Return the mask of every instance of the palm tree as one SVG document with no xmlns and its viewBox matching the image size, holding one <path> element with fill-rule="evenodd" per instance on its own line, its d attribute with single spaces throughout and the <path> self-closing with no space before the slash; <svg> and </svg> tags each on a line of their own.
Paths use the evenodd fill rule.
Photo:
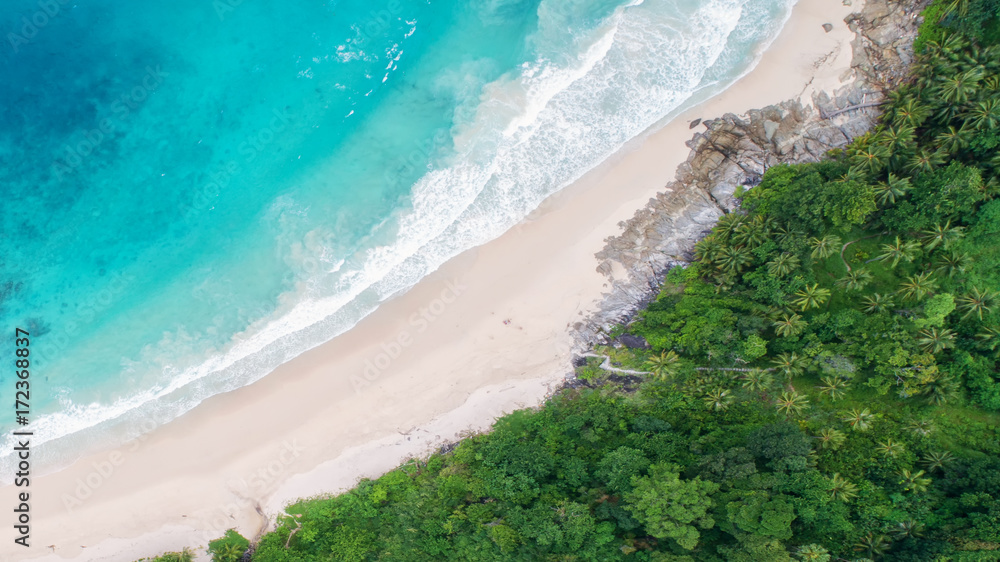
<svg viewBox="0 0 1000 562">
<path fill-rule="evenodd" d="M 951 252 L 947 252 L 937 256 L 935 263 L 935 270 L 951 278 L 958 274 L 964 274 L 970 262 L 969 254 Z"/>
<path fill-rule="evenodd" d="M 887 438 L 884 442 L 879 442 L 875 450 L 884 456 L 889 457 L 895 457 L 902 453 L 905 449 L 902 443 L 897 442 L 891 438 Z"/>
<path fill-rule="evenodd" d="M 820 545 L 816 544 L 810 544 L 797 548 L 796 555 L 799 560 L 805 562 L 828 562 L 832 559 L 828 550 Z"/>
<path fill-rule="evenodd" d="M 995 98 L 975 103 L 969 112 L 972 126 L 979 131 L 986 131 L 994 129 L 1000 126 L 1000 100 Z"/>
<path fill-rule="evenodd" d="M 238 562 L 242 559 L 245 552 L 245 549 L 238 545 L 231 543 L 225 543 L 221 550 L 214 554 L 213 560 L 217 560 L 220 562 Z"/>
<path fill-rule="evenodd" d="M 852 168 L 866 172 L 873 175 L 877 174 L 885 168 L 886 160 L 890 155 L 889 150 L 884 146 L 871 143 L 855 151 L 851 159 Z"/>
<path fill-rule="evenodd" d="M 774 229 L 774 237 L 777 242 L 785 242 L 794 236 L 799 234 L 799 232 L 790 228 L 784 224 L 777 224 Z"/>
<path fill-rule="evenodd" d="M 1000 75 L 992 75 L 985 78 L 982 85 L 983 88 L 991 92 L 995 92 L 1000 91 Z"/>
<path fill-rule="evenodd" d="M 956 459 L 954 457 L 949 451 L 930 451 L 923 456 L 921 463 L 932 473 L 939 470 L 942 470 Z"/>
<path fill-rule="evenodd" d="M 794 352 L 784 352 L 772 359 L 771 363 L 789 381 L 802 373 L 807 365 L 809 360 L 805 357 L 799 356 Z"/>
<path fill-rule="evenodd" d="M 907 469 L 899 471 L 900 479 L 899 484 L 902 485 L 904 490 L 916 493 L 921 493 L 927 491 L 932 481 L 930 478 L 924 477 L 926 471 L 920 470 L 916 472 L 912 472 Z"/>
<path fill-rule="evenodd" d="M 896 292 L 906 299 L 920 300 L 935 289 L 937 286 L 937 282 L 931 278 L 932 272 L 925 272 L 915 275 L 907 276 L 905 282 L 901 284 L 901 288 Z"/>
<path fill-rule="evenodd" d="M 749 251 L 743 246 L 734 247 L 730 246 L 724 246 L 718 253 L 718 262 L 725 271 L 737 273 L 752 262 L 752 257 Z"/>
<path fill-rule="evenodd" d="M 924 329 L 919 332 L 920 336 L 917 341 L 921 348 L 928 353 L 936 354 L 946 349 L 954 347 L 955 334 L 951 329 L 933 327 Z"/>
<path fill-rule="evenodd" d="M 769 373 L 761 369 L 753 369 L 744 375 L 742 386 L 751 391 L 760 392 L 766 390 L 773 382 L 773 376 Z"/>
<path fill-rule="evenodd" d="M 969 0 L 949 0 L 947 4 L 944 5 L 944 10 L 941 18 L 942 20 L 949 15 L 956 14 L 960 17 L 964 17 L 967 15 L 969 6 Z"/>
<path fill-rule="evenodd" d="M 898 126 L 904 125 L 914 129 L 918 128 L 931 114 L 931 109 L 927 106 L 922 104 L 919 99 L 911 98 L 900 105 L 894 106 L 894 112 L 892 121 L 893 125 Z"/>
<path fill-rule="evenodd" d="M 842 278 L 837 281 L 837 285 L 849 291 L 855 291 L 863 289 L 868 284 L 872 281 L 873 277 L 871 273 L 862 268 L 855 268 L 850 271 Z"/>
<path fill-rule="evenodd" d="M 695 256 L 698 261 L 709 263 L 714 262 L 723 246 L 715 236 L 714 234 L 710 234 L 695 244 Z"/>
<path fill-rule="evenodd" d="M 995 356 L 1000 356 L 1000 333 L 1000 328 L 991 326 L 986 326 L 976 335 L 977 341 L 977 347 L 989 351 L 993 351 Z"/>
<path fill-rule="evenodd" d="M 861 168 L 855 167 L 850 167 L 845 173 L 838 177 L 835 181 L 840 182 L 848 182 L 852 181 L 861 182 L 868 182 L 868 175 Z"/>
<path fill-rule="evenodd" d="M 952 154 L 957 154 L 968 146 L 972 138 L 972 132 L 963 124 L 958 130 L 953 126 L 949 126 L 946 131 L 938 134 L 935 138 L 935 142 L 945 150 Z"/>
<path fill-rule="evenodd" d="M 890 546 L 890 541 L 889 537 L 883 534 L 877 534 L 869 532 L 860 539 L 854 546 L 854 550 L 858 552 L 862 552 L 866 554 L 868 558 L 875 558 L 882 555 L 887 552 Z"/>
<path fill-rule="evenodd" d="M 857 486 L 839 475 L 839 473 L 834 473 L 830 478 L 827 484 L 827 489 L 832 500 L 847 503 L 852 499 L 857 496 Z"/>
<path fill-rule="evenodd" d="M 828 301 L 831 292 L 827 289 L 819 287 L 818 283 L 814 283 L 795 293 L 796 298 L 793 302 L 803 311 L 813 308 L 818 308 Z"/>
<path fill-rule="evenodd" d="M 735 274 L 731 273 L 725 273 L 716 276 L 715 281 L 715 293 L 718 294 L 729 293 L 735 285 L 736 281 Z"/>
<path fill-rule="evenodd" d="M 995 174 L 1000 166 L 1000 150 L 988 161 L 990 166 L 994 168 L 994 174 L 985 181 L 979 191 L 983 195 L 983 199 L 988 200 L 995 199 L 1000 193 L 1000 178 Z"/>
<path fill-rule="evenodd" d="M 831 399 L 835 401 L 841 398 L 846 394 L 850 387 L 850 383 L 846 380 L 844 378 L 832 376 L 826 376 L 821 379 L 823 385 L 818 387 L 821 394 L 830 396 Z"/>
<path fill-rule="evenodd" d="M 782 393 L 781 397 L 776 402 L 776 409 L 786 415 L 799 414 L 808 407 L 809 401 L 807 397 L 794 391 L 787 391 Z"/>
<path fill-rule="evenodd" d="M 745 221 L 745 215 L 738 213 L 729 213 L 719 218 L 714 229 L 717 232 L 721 233 L 727 241 L 732 235 L 734 235 L 739 227 Z"/>
<path fill-rule="evenodd" d="M 928 402 L 934 405 L 942 405 L 947 403 L 958 394 L 958 386 L 955 380 L 949 375 L 935 374 L 923 387 L 923 391 L 927 396 Z"/>
<path fill-rule="evenodd" d="M 727 409 L 733 400 L 729 390 L 720 388 L 716 388 L 708 393 L 703 399 L 706 405 L 709 409 L 718 411 Z"/>
<path fill-rule="evenodd" d="M 770 234 L 770 230 L 768 222 L 758 215 L 749 221 L 745 221 L 737 227 L 735 234 L 733 236 L 733 240 L 740 244 L 746 244 L 752 248 L 758 246 L 767 240 Z"/>
<path fill-rule="evenodd" d="M 890 173 L 887 182 L 880 182 L 875 187 L 876 192 L 880 206 L 884 207 L 888 204 L 894 204 L 897 198 L 903 197 L 911 188 L 909 177 L 898 178 L 895 174 Z"/>
<path fill-rule="evenodd" d="M 775 277 L 782 277 L 789 274 L 797 269 L 800 264 L 799 258 L 794 254 L 787 252 L 783 252 L 767 263 L 768 272 Z"/>
<path fill-rule="evenodd" d="M 951 222 L 949 219 L 944 226 L 939 224 L 935 225 L 931 228 L 922 231 L 922 238 L 924 246 L 927 250 L 932 250 L 940 245 L 947 250 L 952 243 L 963 237 L 963 227 L 951 227 Z"/>
<path fill-rule="evenodd" d="M 938 150 L 933 152 L 926 148 L 921 148 L 909 158 L 904 169 L 909 173 L 913 175 L 932 172 L 935 167 L 945 162 L 946 158 L 946 152 Z"/>
<path fill-rule="evenodd" d="M 927 437 L 933 432 L 933 424 L 927 420 L 913 420 L 906 427 L 906 429 L 922 437 Z"/>
<path fill-rule="evenodd" d="M 875 293 L 863 299 L 865 306 L 864 311 L 868 313 L 877 313 L 889 310 L 894 304 L 894 303 L 890 295 L 883 295 L 879 293 Z"/>
<path fill-rule="evenodd" d="M 906 125 L 900 126 L 890 126 L 882 130 L 876 137 L 877 141 L 889 151 L 891 156 L 906 149 L 913 144 L 915 133 L 915 129 Z"/>
<path fill-rule="evenodd" d="M 846 416 L 841 419 L 845 422 L 855 431 L 864 432 L 870 429 L 874 416 L 867 407 L 860 410 L 856 408 L 851 410 L 850 410 Z"/>
<path fill-rule="evenodd" d="M 661 379 L 668 379 L 675 375 L 680 366 L 679 363 L 680 358 L 676 352 L 671 351 L 662 351 L 659 356 L 652 356 L 647 360 L 646 364 L 650 369 L 654 376 Z"/>
<path fill-rule="evenodd" d="M 909 538 L 918 538 L 923 536 L 925 525 L 912 519 L 909 519 L 898 523 L 894 533 L 897 539 L 901 540 Z"/>
<path fill-rule="evenodd" d="M 775 328 L 776 334 L 783 337 L 793 337 L 798 335 L 807 327 L 808 323 L 798 314 L 792 314 L 790 315 L 786 313 L 778 320 L 772 324 Z"/>
<path fill-rule="evenodd" d="M 825 428 L 820 431 L 820 435 L 816 438 L 819 440 L 821 448 L 835 450 L 839 448 L 846 440 L 846 435 L 842 432 L 836 429 L 830 428 Z"/>
<path fill-rule="evenodd" d="M 964 72 L 945 77 L 943 76 L 939 79 L 937 90 L 938 94 L 947 105 L 960 105 L 968 102 L 970 95 L 974 95 L 979 81 L 981 80 L 983 75 L 982 71 L 974 68 Z"/>
<path fill-rule="evenodd" d="M 900 261 L 912 262 L 917 255 L 920 249 L 920 244 L 914 241 L 909 240 L 904 243 L 897 234 L 894 242 L 890 244 L 882 244 L 883 253 L 875 258 L 881 261 L 892 260 L 891 267 L 895 268 Z"/>
<path fill-rule="evenodd" d="M 959 308 L 965 312 L 963 319 L 975 314 L 981 322 L 984 315 L 992 311 L 992 303 L 996 297 L 996 294 L 987 290 L 980 290 L 976 286 L 968 293 L 958 298 L 959 303 Z"/>
<path fill-rule="evenodd" d="M 810 243 L 813 249 L 810 256 L 815 259 L 826 259 L 835 253 L 840 249 L 841 240 L 837 235 L 828 234 L 820 238 L 811 238 Z"/>
</svg>

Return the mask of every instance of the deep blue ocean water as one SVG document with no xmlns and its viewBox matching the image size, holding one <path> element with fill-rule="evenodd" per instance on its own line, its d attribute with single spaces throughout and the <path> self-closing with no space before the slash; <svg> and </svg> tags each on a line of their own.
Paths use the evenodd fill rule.
<svg viewBox="0 0 1000 562">
<path fill-rule="evenodd" d="M 390 296 L 404 290 L 459 252 L 494 238 L 521 220 L 546 197 L 577 178 L 648 127 L 723 89 L 749 69 L 786 19 L 793 0 L 346 0 L 267 2 L 263 0 L 176 0 L 168 2 L 4 0 L 0 19 L 0 286 L 0 355 L 12 358 L 15 326 L 32 333 L 32 425 L 43 462 L 55 464 L 92 447 L 136 436 L 146 419 L 173 419 L 213 394 L 250 384 L 281 363 L 349 328 Z M 10 462 L 12 420 L 3 416 L 1 457 Z M 13 396 L 13 369 L 0 371 L 0 397 Z"/>
</svg>

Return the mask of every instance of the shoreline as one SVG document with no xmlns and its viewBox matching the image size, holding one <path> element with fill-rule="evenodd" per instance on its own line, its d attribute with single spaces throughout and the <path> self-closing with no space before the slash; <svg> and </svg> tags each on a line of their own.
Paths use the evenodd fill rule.
<svg viewBox="0 0 1000 562">
<path fill-rule="evenodd" d="M 613 271 L 610 279 L 596 270 L 596 255 L 614 233 L 668 183 L 688 155 L 692 119 L 738 113 L 816 91 L 833 91 L 850 70 L 852 33 L 843 20 L 854 8 L 800 0 L 785 26 L 754 69 L 727 90 L 634 141 L 572 185 L 546 200 L 526 221 L 495 240 L 452 259 L 405 294 L 386 303 L 350 331 L 294 359 L 251 386 L 211 398 L 177 420 L 153 431 L 133 447 L 89 455 L 63 470 L 36 479 L 31 487 L 45 493 L 33 503 L 32 556 L 53 560 L 130 560 L 171 550 L 202 546 L 232 526 L 252 539 L 265 520 L 294 498 L 343 491 L 362 477 L 374 477 L 415 456 L 421 456 L 468 433 L 487 429 L 496 417 L 518 408 L 536 406 L 563 381 L 575 344 L 574 333 L 627 270 Z M 5 544 L 0 555 L 25 554 Z M 2 490 L 11 503 L 13 487 Z"/>
</svg>

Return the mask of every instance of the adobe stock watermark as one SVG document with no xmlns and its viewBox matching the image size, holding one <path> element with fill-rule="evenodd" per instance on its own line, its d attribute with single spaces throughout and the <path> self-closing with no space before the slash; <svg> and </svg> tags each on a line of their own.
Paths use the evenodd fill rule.
<svg viewBox="0 0 1000 562">
<path fill-rule="evenodd" d="M 272 109 L 272 116 L 267 125 L 259 128 L 247 134 L 237 147 L 238 154 L 243 157 L 243 165 L 235 160 L 230 160 L 219 165 L 210 172 L 208 181 L 201 185 L 196 187 L 192 198 L 183 211 L 186 218 L 205 210 L 210 209 L 213 203 L 230 184 L 236 176 L 242 172 L 244 165 L 248 165 L 258 158 L 276 138 L 278 134 L 286 130 L 293 121 L 293 116 L 288 107 L 282 109 Z"/>
<path fill-rule="evenodd" d="M 223 21 L 238 7 L 243 4 L 245 0 L 213 0 L 212 6 L 220 22 Z"/>
<path fill-rule="evenodd" d="M 427 171 L 427 164 L 435 152 L 450 138 L 448 132 L 439 129 L 431 138 L 418 143 L 395 167 L 387 166 L 383 177 L 388 184 L 394 184 L 402 177 L 406 177 L 420 169 Z"/>
<path fill-rule="evenodd" d="M 438 296 L 409 316 L 407 320 L 408 327 L 400 330 L 393 338 L 380 344 L 381 351 L 370 359 L 366 359 L 362 375 L 352 375 L 350 381 L 356 393 L 360 394 L 389 369 L 393 362 L 402 355 L 405 350 L 414 344 L 416 335 L 423 333 L 444 313 L 448 306 L 455 302 L 468 288 L 458 280 L 454 279 L 445 282 L 445 288 L 441 290 Z"/>
<path fill-rule="evenodd" d="M 37 368 L 46 364 L 53 358 L 61 356 L 71 341 L 72 337 L 84 332 L 89 325 L 99 318 L 101 314 L 113 306 L 119 299 L 135 282 L 135 276 L 128 274 L 117 272 L 109 275 L 109 280 L 102 288 L 76 304 L 70 316 L 62 321 L 58 329 L 44 336 L 47 343 L 31 353 Z"/>
<path fill-rule="evenodd" d="M 369 12 L 369 16 L 366 22 L 361 25 L 355 26 L 357 36 L 356 40 L 373 39 L 380 38 L 389 27 L 394 17 L 397 18 L 402 10 L 403 4 L 401 0 L 392 0 L 382 9 L 377 11 L 373 10 Z"/>
<path fill-rule="evenodd" d="M 56 18 L 66 11 L 62 8 L 72 0 L 39 0 L 37 3 L 38 9 L 29 15 L 22 16 L 20 22 L 21 26 L 17 32 L 8 32 L 7 41 L 15 54 L 19 53 L 22 46 L 28 44 L 37 36 L 39 32 L 50 24 Z"/>
<path fill-rule="evenodd" d="M 255 498 L 262 498 L 274 491 L 281 478 L 299 458 L 306 449 L 294 439 L 283 441 L 280 449 L 273 459 L 267 465 L 260 467 L 245 478 L 233 478 L 227 482 L 228 488 L 239 499 L 212 510 L 211 516 L 200 518 L 206 527 L 202 532 L 202 539 L 206 542 L 217 539 L 229 529 L 233 528 L 238 515 L 250 509 L 256 510 L 262 517 L 266 517 Z"/>
<path fill-rule="evenodd" d="M 566 203 L 565 187 L 545 197 L 523 218 L 510 229 L 513 231 L 519 233 L 523 231 L 528 225 L 537 221 L 547 214 L 558 208 Z"/>
<path fill-rule="evenodd" d="M 77 168 L 109 137 L 122 125 L 126 123 L 134 111 L 158 88 L 169 74 L 157 67 L 147 66 L 146 73 L 133 88 L 123 93 L 109 105 L 114 118 L 108 117 L 102 118 L 93 129 L 79 130 L 75 135 L 80 139 L 63 145 L 62 155 L 51 164 L 51 172 L 60 181 Z"/>
<path fill-rule="evenodd" d="M 149 438 L 149 434 L 164 423 L 147 416 L 140 424 L 141 433 L 139 436 L 107 454 L 103 460 L 91 462 L 90 466 L 91 470 L 83 476 L 75 480 L 75 486 L 72 493 L 63 493 L 61 499 L 66 510 L 70 513 L 81 506 L 94 495 L 96 491 L 109 481 L 118 469 L 126 463 L 129 455 L 135 453 Z"/>
</svg>

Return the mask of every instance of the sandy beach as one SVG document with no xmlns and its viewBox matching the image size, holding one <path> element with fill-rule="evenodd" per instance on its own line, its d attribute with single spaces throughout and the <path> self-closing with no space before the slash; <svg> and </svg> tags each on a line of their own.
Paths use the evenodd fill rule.
<svg viewBox="0 0 1000 562">
<path fill-rule="evenodd" d="M 498 415 L 540 403 L 569 374 L 573 325 L 585 318 L 609 287 L 609 280 L 597 272 L 594 255 L 628 218 L 674 177 L 675 169 L 687 156 L 691 120 L 745 111 L 801 96 L 806 103 L 813 92 L 838 88 L 850 69 L 852 34 L 843 19 L 861 7 L 817 0 L 800 0 L 784 29 L 752 72 L 723 93 L 634 142 L 570 187 L 549 199 L 527 220 L 498 239 L 456 257 L 405 294 L 385 304 L 349 332 L 292 360 L 253 385 L 208 400 L 191 412 L 116 450 L 97 452 L 56 473 L 32 479 L 31 550 L 5 540 L 0 547 L 0 560 L 88 560 L 127 561 L 185 547 L 202 547 L 231 527 L 251 538 L 288 503 L 297 498 L 343 491 L 363 477 L 375 477 L 413 456 L 421 456 L 468 433 L 486 429 Z M 15 487 L 0 489 L 3 505 L 15 505 Z"/>
</svg>

